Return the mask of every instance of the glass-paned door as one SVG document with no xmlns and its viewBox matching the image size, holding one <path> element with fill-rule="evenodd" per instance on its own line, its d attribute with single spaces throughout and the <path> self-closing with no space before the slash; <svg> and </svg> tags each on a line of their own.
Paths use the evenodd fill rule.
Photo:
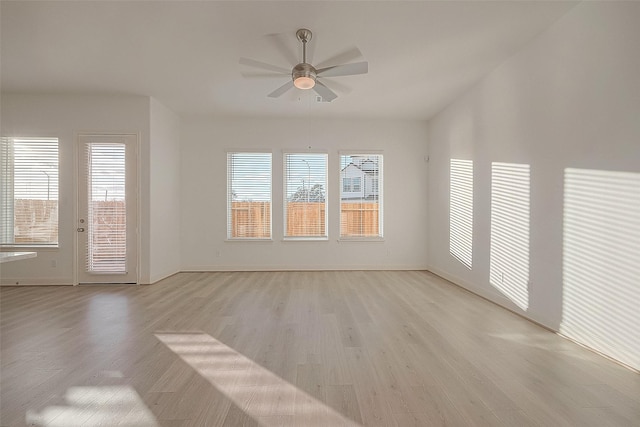
<svg viewBox="0 0 640 427">
<path fill-rule="evenodd" d="M 137 283 L 137 174 L 136 169 L 137 135 L 81 135 L 79 139 L 79 184 L 78 207 L 79 211 L 77 228 L 78 244 L 78 283 Z"/>
</svg>

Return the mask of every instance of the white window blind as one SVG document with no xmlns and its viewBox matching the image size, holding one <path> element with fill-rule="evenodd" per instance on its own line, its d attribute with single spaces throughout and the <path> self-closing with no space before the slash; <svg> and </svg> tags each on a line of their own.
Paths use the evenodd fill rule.
<svg viewBox="0 0 640 427">
<path fill-rule="evenodd" d="M 328 155 L 323 153 L 285 153 L 284 158 L 284 194 L 285 238 L 327 238 L 326 208 L 327 192 L 327 169 Z"/>
<path fill-rule="evenodd" d="M 227 160 L 227 239 L 271 239 L 272 153 L 228 152 Z"/>
<path fill-rule="evenodd" d="M 340 168 L 341 192 L 340 197 L 341 201 L 340 218 L 341 238 L 383 238 L 382 203 L 382 172 L 383 156 L 379 154 L 349 154 L 340 156 Z"/>
<path fill-rule="evenodd" d="M 4 245 L 58 245 L 58 138 L 2 138 L 0 144 L 0 243 Z"/>
<path fill-rule="evenodd" d="M 86 146 L 88 162 L 87 178 L 88 182 L 88 230 L 86 271 L 92 273 L 121 273 L 126 272 L 127 235 L 126 212 L 126 205 L 125 144 L 119 143 L 88 143 Z"/>
</svg>

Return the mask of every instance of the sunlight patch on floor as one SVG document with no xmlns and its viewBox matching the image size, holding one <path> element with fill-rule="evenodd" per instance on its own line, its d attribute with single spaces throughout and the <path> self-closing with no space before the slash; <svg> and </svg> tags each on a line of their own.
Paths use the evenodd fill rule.
<svg viewBox="0 0 640 427">
<path fill-rule="evenodd" d="M 205 379 L 228 398 L 240 409 L 262 426 L 269 427 L 282 425 L 279 416 L 293 416 L 294 424 L 308 427 L 337 426 L 355 427 L 359 424 L 347 418 L 330 407 L 289 383 L 263 367 L 207 334 L 203 333 L 156 333 L 155 336 L 195 370 L 201 377 Z"/>
<path fill-rule="evenodd" d="M 119 386 L 79 386 L 69 388 L 64 396 L 65 405 L 51 405 L 40 411 L 29 410 L 26 414 L 26 421 L 28 425 L 54 427 L 70 427 L 81 426 L 86 427 L 109 426 L 114 425 L 128 427 L 160 427 L 152 413 L 135 390 L 129 386 L 117 385 Z"/>
</svg>

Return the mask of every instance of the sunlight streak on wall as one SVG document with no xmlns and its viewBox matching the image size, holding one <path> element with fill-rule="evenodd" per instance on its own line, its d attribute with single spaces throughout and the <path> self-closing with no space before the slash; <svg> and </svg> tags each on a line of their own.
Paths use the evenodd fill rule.
<svg viewBox="0 0 640 427">
<path fill-rule="evenodd" d="M 566 168 L 565 173 L 563 252 L 563 314 L 559 332 L 640 370 L 640 173 L 603 171 Z"/>
<path fill-rule="evenodd" d="M 449 215 L 450 223 L 449 249 L 451 254 L 470 270 L 472 266 L 473 226 L 473 160 L 450 159 L 450 211 Z"/>
<path fill-rule="evenodd" d="M 524 310 L 528 310 L 529 260 L 530 204 L 530 166 L 525 164 L 500 163 L 494 162 L 492 166 L 491 205 L 491 236 L 490 259 L 490 283 L 519 307 Z"/>
<path fill-rule="evenodd" d="M 77 426 L 92 427 L 114 425 L 126 427 L 160 427 L 152 413 L 146 406 L 136 391 L 130 386 L 117 385 L 119 386 L 81 386 L 69 388 L 65 395 L 65 405 L 51 405 L 38 412 L 29 409 L 26 414 L 26 421 L 28 425 L 53 427 L 73 427 Z"/>
<path fill-rule="evenodd" d="M 291 425 L 302 425 L 311 427 L 330 426 L 356 427 L 357 423 L 345 417 L 328 406 L 221 342 L 204 333 L 158 333 L 154 335 L 195 370 L 201 377 L 205 379 L 232 401 L 236 406 L 261 425 L 266 426 L 279 426 L 283 423 L 279 416 L 293 418 Z"/>
</svg>

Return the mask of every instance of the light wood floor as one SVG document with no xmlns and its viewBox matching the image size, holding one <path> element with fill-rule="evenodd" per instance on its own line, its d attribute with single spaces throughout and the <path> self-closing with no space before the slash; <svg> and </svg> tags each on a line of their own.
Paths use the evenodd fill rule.
<svg viewBox="0 0 640 427">
<path fill-rule="evenodd" d="M 426 272 L 268 272 L 262 273 L 182 273 L 151 286 L 132 287 L 114 286 L 1 288 L 1 299 L 1 425 L 94 426 L 361 426 L 640 426 L 640 376 Z"/>
</svg>

